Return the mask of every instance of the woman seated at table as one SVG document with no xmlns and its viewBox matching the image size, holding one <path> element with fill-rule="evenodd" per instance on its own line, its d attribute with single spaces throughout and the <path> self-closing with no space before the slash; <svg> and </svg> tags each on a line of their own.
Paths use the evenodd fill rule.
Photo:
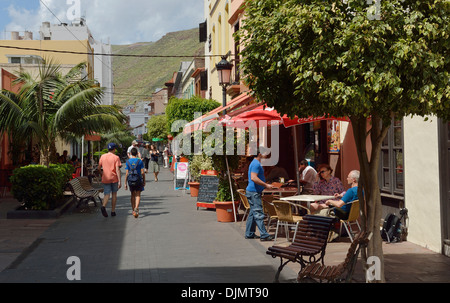
<svg viewBox="0 0 450 303">
<path fill-rule="evenodd" d="M 344 192 L 344 188 L 342 182 L 337 178 L 332 175 L 332 168 L 327 164 L 322 164 L 318 166 L 317 180 L 313 186 L 313 195 L 328 195 L 332 196 L 336 193 L 342 194 Z M 318 212 L 323 209 L 327 208 L 329 207 L 325 204 L 326 200 L 323 200 L 311 203 L 310 207 L 311 213 Z"/>
</svg>

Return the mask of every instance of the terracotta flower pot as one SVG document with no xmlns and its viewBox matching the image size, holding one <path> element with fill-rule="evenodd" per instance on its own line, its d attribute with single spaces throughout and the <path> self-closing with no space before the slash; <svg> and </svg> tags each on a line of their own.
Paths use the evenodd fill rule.
<svg viewBox="0 0 450 303">
<path fill-rule="evenodd" d="M 188 182 L 190 190 L 190 193 L 191 197 L 196 197 L 198 196 L 199 188 L 200 183 L 198 182 Z"/>
<path fill-rule="evenodd" d="M 215 208 L 216 210 L 217 220 L 220 222 L 234 222 L 234 212 L 237 211 L 237 206 L 238 208 L 239 201 L 235 201 L 235 207 L 233 212 L 233 202 L 231 201 L 220 202 L 218 201 L 214 201 Z"/>
</svg>

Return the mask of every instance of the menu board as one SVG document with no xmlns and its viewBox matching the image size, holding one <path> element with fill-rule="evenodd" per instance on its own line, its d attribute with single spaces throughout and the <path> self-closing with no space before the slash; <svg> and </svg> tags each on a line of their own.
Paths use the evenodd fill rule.
<svg viewBox="0 0 450 303">
<path fill-rule="evenodd" d="M 175 172 L 174 185 L 176 190 L 181 189 L 189 189 L 188 180 L 189 176 L 189 172 L 188 168 L 189 163 L 187 162 L 176 162 L 175 165 Z"/>
<path fill-rule="evenodd" d="M 213 203 L 217 195 L 219 182 L 219 179 L 216 171 L 209 170 L 204 172 L 203 170 L 200 178 L 200 182 L 199 191 L 197 199 L 197 207 L 202 207 L 213 208 L 215 207 Z"/>
</svg>

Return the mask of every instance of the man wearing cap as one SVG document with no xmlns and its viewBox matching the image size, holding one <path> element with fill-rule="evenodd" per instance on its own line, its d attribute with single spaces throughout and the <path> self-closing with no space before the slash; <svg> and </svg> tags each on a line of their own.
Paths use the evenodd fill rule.
<svg viewBox="0 0 450 303">
<path fill-rule="evenodd" d="M 115 153 L 117 146 L 115 143 L 108 143 L 108 152 L 100 157 L 98 168 L 99 170 L 103 169 L 102 174 L 102 182 L 104 190 L 104 196 L 102 205 L 101 210 L 103 216 L 108 218 L 108 215 L 105 208 L 109 200 L 110 195 L 112 195 L 112 201 L 111 216 L 116 216 L 115 210 L 117 199 L 117 192 L 120 187 L 121 189 L 121 175 L 120 171 L 121 163 L 120 159 Z"/>
<path fill-rule="evenodd" d="M 139 143 L 135 140 L 133 140 L 132 143 L 133 144 L 129 147 L 128 148 L 127 152 L 128 158 L 131 158 L 131 150 L 133 147 L 137 149 L 138 151 L 138 158 L 141 158 L 141 153 L 139 151 L 139 147 L 138 149 Z"/>
</svg>

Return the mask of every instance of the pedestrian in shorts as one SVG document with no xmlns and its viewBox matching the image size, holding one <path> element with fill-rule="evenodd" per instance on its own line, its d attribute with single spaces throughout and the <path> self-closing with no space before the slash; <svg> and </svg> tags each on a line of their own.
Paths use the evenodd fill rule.
<svg viewBox="0 0 450 303">
<path fill-rule="evenodd" d="M 109 200 L 111 194 L 112 198 L 111 216 L 116 216 L 115 210 L 117 199 L 117 192 L 121 187 L 121 175 L 120 171 L 121 163 L 120 159 L 115 153 L 117 146 L 115 143 L 108 143 L 108 153 L 101 156 L 99 161 L 98 168 L 99 171 L 102 175 L 102 183 L 104 190 L 104 196 L 101 208 L 102 215 L 107 218 L 108 216 L 106 209 L 107 204 Z"/>
<path fill-rule="evenodd" d="M 141 193 L 144 189 L 145 182 L 145 178 L 144 165 L 142 160 L 138 158 L 138 152 L 137 148 L 132 148 L 130 152 L 130 158 L 126 161 L 126 165 L 125 190 L 129 187 L 131 192 L 131 197 L 130 202 L 131 200 L 132 214 L 136 219 L 139 215 L 139 208 L 141 196 Z M 139 186 L 132 186 L 128 180 L 128 176 L 130 175 L 130 171 L 136 169 L 141 177 Z"/>
</svg>

